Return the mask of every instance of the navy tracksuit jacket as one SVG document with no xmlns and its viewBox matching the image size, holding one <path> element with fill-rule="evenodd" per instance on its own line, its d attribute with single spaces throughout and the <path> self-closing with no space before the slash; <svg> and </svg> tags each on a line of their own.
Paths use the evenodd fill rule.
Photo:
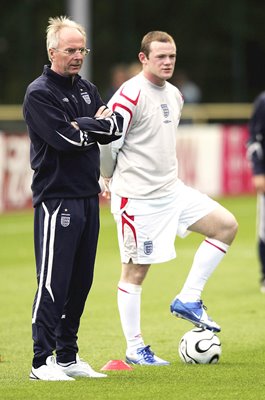
<svg viewBox="0 0 265 400">
<path fill-rule="evenodd" d="M 35 209 L 34 222 L 34 241 L 38 286 L 33 305 L 32 326 L 34 349 L 33 367 L 37 368 L 45 363 L 46 359 L 55 350 L 59 362 L 68 362 L 73 361 L 78 350 L 77 341 L 77 334 L 86 299 L 92 283 L 99 228 L 99 214 L 98 195 L 100 191 L 99 182 L 99 144 L 106 144 L 119 138 L 122 130 L 123 118 L 116 112 L 110 118 L 100 119 L 94 118 L 96 111 L 104 104 L 95 85 L 83 79 L 78 75 L 73 78 L 64 77 L 51 70 L 49 66 L 45 66 L 43 74 L 29 85 L 26 92 L 23 107 L 23 111 L 31 143 L 30 152 L 31 166 L 34 172 L 32 184 L 33 204 Z M 80 129 L 79 131 L 70 123 L 76 121 Z"/>
</svg>

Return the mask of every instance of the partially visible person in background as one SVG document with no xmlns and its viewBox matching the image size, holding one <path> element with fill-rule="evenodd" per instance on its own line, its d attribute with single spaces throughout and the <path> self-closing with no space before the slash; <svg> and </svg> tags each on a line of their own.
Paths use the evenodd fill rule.
<svg viewBox="0 0 265 400">
<path fill-rule="evenodd" d="M 185 104 L 195 104 L 200 102 L 202 97 L 202 95 L 200 87 L 192 80 L 191 80 L 186 72 L 181 70 L 177 70 L 174 75 L 172 81 L 173 84 L 176 85 L 182 94 L 183 95 Z"/>
<path fill-rule="evenodd" d="M 28 87 L 24 98 L 23 110 L 31 143 L 30 148 L 31 167 L 34 171 L 32 184 L 34 215 L 34 237 L 36 268 L 38 287 L 33 304 L 32 327 L 33 349 L 34 353 L 30 375 L 31 380 L 58 381 L 72 380 L 76 377 L 100 378 L 107 376 L 93 370 L 89 364 L 79 358 L 77 341 L 80 322 L 88 294 L 92 285 L 99 230 L 99 171 L 100 164 L 98 143 L 105 144 L 120 137 L 123 121 L 119 114 L 111 111 L 103 102 L 94 84 L 81 78 L 79 74 L 85 57 L 90 52 L 86 47 L 86 34 L 83 27 L 66 17 L 50 18 L 47 30 L 47 51 L 50 64 L 44 66 L 43 74 L 33 81 Z"/>
<path fill-rule="evenodd" d="M 128 79 L 129 79 L 140 73 L 142 70 L 142 64 L 140 62 L 136 61 L 137 62 L 133 62 L 129 64 L 128 63 L 127 71 L 128 75 Z"/>
<path fill-rule="evenodd" d="M 141 64 L 138 62 L 133 62 L 129 64 L 123 63 L 116 64 L 111 68 L 110 73 L 110 83 L 108 88 L 106 92 L 104 99 L 107 103 L 110 99 L 123 83 L 132 77 L 136 75 L 141 72 Z"/>
<path fill-rule="evenodd" d="M 172 78 L 170 82 L 177 87 L 180 91 L 184 99 L 184 106 L 185 108 L 185 104 L 197 104 L 201 101 L 202 95 L 200 87 L 193 81 L 191 80 L 186 72 L 182 70 L 176 70 L 176 71 Z M 181 116 L 180 123 L 180 125 L 189 124 L 193 123 L 193 122 L 192 118 Z"/>
<path fill-rule="evenodd" d="M 116 64 L 111 68 L 110 73 L 110 81 L 109 86 L 106 92 L 104 100 L 107 102 L 113 95 L 116 91 L 128 78 L 128 69 L 126 64 L 124 63 L 118 63 L 120 64 Z"/>
<path fill-rule="evenodd" d="M 257 210 L 258 242 L 258 253 L 260 265 L 260 291 L 265 294 L 265 90 L 255 99 L 252 115 L 250 119 L 249 128 L 248 157 L 250 160 L 253 174 L 252 181 L 257 194 Z"/>
</svg>

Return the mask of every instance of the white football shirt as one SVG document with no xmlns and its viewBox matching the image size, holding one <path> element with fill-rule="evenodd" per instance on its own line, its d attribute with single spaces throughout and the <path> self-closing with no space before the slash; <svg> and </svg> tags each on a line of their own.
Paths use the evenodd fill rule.
<svg viewBox="0 0 265 400">
<path fill-rule="evenodd" d="M 124 116 L 124 125 L 122 138 L 105 146 L 101 146 L 101 173 L 103 177 L 112 177 L 111 186 L 111 192 L 123 197 L 139 199 L 152 199 L 164 197 L 174 192 L 178 178 L 178 162 L 176 156 L 176 140 L 177 130 L 183 105 L 183 97 L 177 88 L 168 82 L 162 87 L 153 84 L 140 73 L 122 85 L 113 96 L 107 105 Z"/>
</svg>

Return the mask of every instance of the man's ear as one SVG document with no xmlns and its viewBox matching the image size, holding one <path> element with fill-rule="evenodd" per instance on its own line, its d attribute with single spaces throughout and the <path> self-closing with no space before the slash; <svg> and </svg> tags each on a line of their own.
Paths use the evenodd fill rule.
<svg viewBox="0 0 265 400">
<path fill-rule="evenodd" d="M 52 61 L 53 61 L 54 55 L 55 50 L 51 48 L 48 50 L 49 56 L 49 60 Z"/>
<path fill-rule="evenodd" d="M 141 51 L 138 55 L 139 61 L 143 64 L 145 64 L 147 59 L 146 55 L 142 52 Z"/>
</svg>

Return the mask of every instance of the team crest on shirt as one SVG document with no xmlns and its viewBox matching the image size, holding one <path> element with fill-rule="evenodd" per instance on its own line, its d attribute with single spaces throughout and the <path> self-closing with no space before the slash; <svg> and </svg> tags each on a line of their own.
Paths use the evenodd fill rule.
<svg viewBox="0 0 265 400">
<path fill-rule="evenodd" d="M 163 112 L 164 117 L 167 118 L 169 115 L 169 109 L 167 105 L 168 104 L 161 104 L 161 108 Z"/>
<path fill-rule="evenodd" d="M 146 255 L 150 255 L 153 251 L 153 243 L 150 239 L 149 241 L 145 241 L 144 244 L 144 252 Z"/>
<path fill-rule="evenodd" d="M 82 92 L 81 95 L 86 103 L 89 104 L 91 104 L 91 99 L 88 93 L 86 92 Z"/>
<path fill-rule="evenodd" d="M 64 227 L 68 227 L 70 224 L 70 214 L 61 214 L 61 225 Z"/>
<path fill-rule="evenodd" d="M 170 114 L 170 112 L 167 104 L 161 104 L 161 108 L 163 113 L 163 117 L 165 118 L 163 122 L 164 123 L 171 123 L 171 120 L 169 119 L 167 119 Z"/>
</svg>

